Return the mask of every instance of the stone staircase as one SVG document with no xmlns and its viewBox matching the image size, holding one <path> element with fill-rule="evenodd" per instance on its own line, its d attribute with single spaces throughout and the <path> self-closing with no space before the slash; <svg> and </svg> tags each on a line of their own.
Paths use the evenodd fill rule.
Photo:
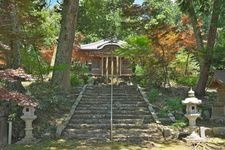
<svg viewBox="0 0 225 150">
<path fill-rule="evenodd" d="M 114 86 L 113 91 L 114 91 L 113 98 L 113 128 L 112 133 L 114 141 L 133 141 L 137 142 L 144 141 L 151 141 L 158 140 L 162 139 L 162 135 L 160 131 L 155 123 L 153 118 L 149 111 L 146 103 L 141 96 L 141 95 L 135 86 L 129 86 Z M 81 139 L 90 140 L 110 140 L 110 122 L 111 90 L 110 86 L 104 85 L 106 86 L 88 86 L 85 91 L 82 98 L 69 122 L 66 127 L 63 131 L 62 135 L 69 138 Z"/>
</svg>

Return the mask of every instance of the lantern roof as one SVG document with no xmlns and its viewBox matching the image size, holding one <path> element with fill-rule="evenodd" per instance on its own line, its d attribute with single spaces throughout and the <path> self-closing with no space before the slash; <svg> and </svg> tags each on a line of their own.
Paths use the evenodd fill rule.
<svg viewBox="0 0 225 150">
<path fill-rule="evenodd" d="M 191 89 L 193 88 L 191 88 L 188 93 L 188 98 L 187 98 L 181 102 L 183 103 L 181 104 L 201 104 L 202 102 L 202 101 L 195 97 L 195 92 Z"/>
</svg>

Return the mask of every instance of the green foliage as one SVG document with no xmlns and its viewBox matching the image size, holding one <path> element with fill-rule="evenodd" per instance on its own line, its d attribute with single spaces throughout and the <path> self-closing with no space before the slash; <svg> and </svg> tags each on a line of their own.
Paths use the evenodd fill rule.
<svg viewBox="0 0 225 150">
<path fill-rule="evenodd" d="M 159 95 L 159 93 L 158 89 L 154 88 L 152 88 L 149 93 L 148 96 L 149 101 L 152 103 L 154 103 L 157 99 Z"/>
<path fill-rule="evenodd" d="M 138 36 L 129 36 L 126 41 L 127 42 L 126 46 L 124 43 L 124 47 L 116 50 L 115 53 L 117 55 L 132 59 L 137 58 L 137 56 L 141 56 L 145 54 L 148 54 L 151 50 L 150 44 L 150 40 L 145 36 L 142 35 Z"/>
<path fill-rule="evenodd" d="M 164 112 L 168 113 L 169 112 L 173 112 L 171 113 L 178 111 L 182 111 L 183 106 L 181 102 L 181 99 L 177 97 L 178 98 L 168 98 L 166 101 L 165 107 L 163 109 Z"/>
<path fill-rule="evenodd" d="M 145 73 L 144 68 L 137 64 L 135 67 L 135 75 L 138 76 L 144 75 L 144 71 Z"/>
<path fill-rule="evenodd" d="M 145 25 L 144 28 L 147 30 L 151 29 L 157 26 L 165 25 L 166 24 L 175 25 L 175 24 L 177 20 L 181 14 L 177 5 L 170 0 L 163 0 L 159 1 L 155 0 L 145 0 L 144 6 L 148 8 L 149 10 L 145 13 L 148 13 L 144 15 L 148 15 L 148 20 Z"/>
<path fill-rule="evenodd" d="M 59 32 L 60 26 L 59 27 L 61 18 L 60 14 L 57 13 L 50 9 L 43 9 L 40 11 L 33 11 L 29 14 L 36 18 L 36 22 L 33 22 L 24 26 L 24 31 L 28 39 L 26 42 L 26 43 L 33 44 L 35 43 L 37 45 L 46 47 L 51 46 L 54 44 L 56 44 Z M 38 25 L 38 29 L 37 27 Z"/>
<path fill-rule="evenodd" d="M 189 86 L 193 86 L 192 87 L 196 85 L 198 78 L 198 72 L 199 68 L 198 64 L 196 60 L 196 58 L 193 54 L 188 52 L 187 50 L 183 49 L 176 54 L 176 59 L 170 63 L 169 67 L 170 67 L 172 71 L 171 74 L 173 80 L 177 82 L 176 83 L 183 85 Z"/>
<path fill-rule="evenodd" d="M 176 120 L 175 123 L 174 122 L 171 126 L 174 128 L 176 128 L 180 129 L 185 127 L 186 125 L 187 127 L 187 122 L 185 120 L 181 119 L 182 120 Z"/>
<path fill-rule="evenodd" d="M 87 84 L 88 82 L 89 77 L 88 76 L 88 66 L 75 62 L 76 63 L 72 64 L 71 77 L 71 85 L 75 86 L 80 85 Z"/>
<path fill-rule="evenodd" d="M 122 19 L 121 15 L 122 3 L 126 3 L 128 4 L 130 2 L 121 1 L 115 0 L 117 1 L 99 0 L 97 4 L 95 0 L 82 0 L 80 3 L 78 15 L 78 21 L 77 30 L 85 35 L 86 38 L 84 42 L 89 42 L 96 41 L 96 39 L 108 38 L 112 38 L 115 37 L 119 38 L 124 35 L 122 34 L 127 34 L 126 32 L 120 29 L 121 25 Z"/>
<path fill-rule="evenodd" d="M 225 50 L 224 52 L 225 46 L 225 28 L 221 29 L 223 30 L 220 30 L 218 38 L 218 42 L 216 44 L 215 49 L 213 55 L 213 61 L 212 65 L 214 69 L 221 70 L 225 69 Z"/>
<path fill-rule="evenodd" d="M 48 74 L 50 70 L 51 70 L 49 65 L 43 60 L 42 59 L 37 48 L 33 47 L 28 47 L 27 49 L 23 49 L 21 52 L 22 59 L 22 63 L 25 69 L 28 73 L 33 74 L 33 75 L 38 77 L 38 79 L 43 79 L 43 75 Z"/>
<path fill-rule="evenodd" d="M 159 85 L 162 81 L 162 70 L 160 70 L 161 67 L 152 50 L 151 43 L 151 42 L 147 37 L 143 35 L 138 35 L 140 36 L 129 36 L 127 40 L 127 44 L 125 44 L 123 48 L 118 49 L 115 51 L 115 55 L 118 55 L 124 57 L 128 59 L 132 62 L 133 66 L 135 63 L 136 65 L 132 67 L 136 67 L 136 71 L 141 71 L 141 75 L 140 77 L 137 73 L 134 80 L 141 84 L 142 86 L 144 85 L 145 86 L 149 84 L 154 85 Z"/>
<path fill-rule="evenodd" d="M 12 129 L 13 127 L 12 136 L 12 141 L 16 141 L 21 138 L 22 138 L 24 129 L 24 121 L 20 118 L 22 115 L 22 111 L 23 107 L 19 106 L 18 105 L 18 104 L 12 101 L 5 101 L 1 100 L 0 103 L 0 107 L 1 111 L 5 112 L 6 113 L 5 115 L 9 118 L 5 118 L 13 122 L 12 127 L 13 125 Z"/>
<path fill-rule="evenodd" d="M 177 75 L 176 80 L 177 83 L 182 85 L 194 87 L 196 84 L 198 80 L 198 77 L 196 76 L 178 76 Z"/>
<path fill-rule="evenodd" d="M 71 85 L 74 86 L 81 85 L 82 84 L 82 80 L 78 78 L 78 75 L 74 74 L 72 74 L 71 77 Z"/>
</svg>

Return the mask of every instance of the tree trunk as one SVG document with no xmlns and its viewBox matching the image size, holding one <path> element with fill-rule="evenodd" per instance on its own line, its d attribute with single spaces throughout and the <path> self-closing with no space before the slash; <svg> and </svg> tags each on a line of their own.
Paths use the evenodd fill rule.
<svg viewBox="0 0 225 150">
<path fill-rule="evenodd" d="M 205 89 L 207 84 L 211 62 L 213 51 L 214 46 L 216 37 L 217 26 L 219 15 L 221 10 L 220 9 L 221 1 L 219 0 L 214 0 L 212 14 L 209 31 L 208 34 L 207 44 L 206 49 L 204 46 L 201 34 L 200 27 L 199 29 L 196 13 L 194 9 L 193 2 L 194 1 L 190 0 L 189 7 L 189 16 L 190 16 L 194 32 L 197 45 L 197 49 L 200 51 L 204 51 L 205 52 L 205 56 L 202 58 L 201 59 L 199 55 L 200 69 L 199 79 L 195 90 L 197 98 L 198 97 L 203 97 L 205 94 Z"/>
<path fill-rule="evenodd" d="M 188 73 L 188 67 L 190 54 L 191 53 L 187 52 L 187 57 L 185 67 L 184 76 L 189 76 Z"/>
<path fill-rule="evenodd" d="M 52 81 L 53 84 L 58 86 L 66 92 L 70 89 L 70 73 L 71 61 L 73 44 L 75 36 L 76 21 L 79 3 L 79 0 L 64 0 L 63 5 L 62 13 L 61 28 L 58 42 L 56 56 L 55 63 L 54 67 L 60 67 L 60 71 L 59 69 L 55 69 L 53 72 L 53 76 Z"/>
<path fill-rule="evenodd" d="M 10 45 L 11 50 L 9 52 L 7 56 L 7 67 L 9 68 L 18 69 L 16 68 L 20 67 L 20 63 L 21 58 L 20 51 L 20 41 L 19 34 L 20 30 L 19 25 L 19 20 L 17 15 L 18 13 L 18 9 L 15 1 L 13 0 L 9 3 L 11 12 L 10 11 L 11 25 L 12 23 L 11 28 L 12 31 Z"/>
<path fill-rule="evenodd" d="M 203 60 L 200 63 L 200 74 L 198 82 L 196 89 L 196 95 L 199 97 L 203 97 L 205 94 L 205 89 L 207 85 L 208 78 L 211 64 L 212 62 L 212 58 L 214 46 L 216 38 L 217 32 L 217 25 L 219 18 L 220 13 L 221 11 L 220 7 L 221 5 L 221 1 L 219 0 L 214 0 L 212 16 L 211 17 L 210 25 L 208 35 L 207 42 L 206 53 Z"/>
<path fill-rule="evenodd" d="M 199 27 L 196 13 L 194 9 L 193 2 L 193 0 L 190 0 L 189 3 L 189 7 L 190 5 L 189 10 L 189 16 L 191 20 L 192 25 L 194 32 L 196 42 L 197 46 L 197 49 L 200 50 L 204 50 L 203 38 L 202 37 L 201 32 Z"/>
</svg>

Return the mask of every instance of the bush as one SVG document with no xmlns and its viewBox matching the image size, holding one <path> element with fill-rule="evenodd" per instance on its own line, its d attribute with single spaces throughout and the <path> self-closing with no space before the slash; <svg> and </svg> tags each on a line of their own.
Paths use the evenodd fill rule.
<svg viewBox="0 0 225 150">
<path fill-rule="evenodd" d="M 197 76 L 181 76 L 177 77 L 176 83 L 177 82 L 179 84 L 188 86 L 192 86 L 192 87 L 196 85 L 198 79 Z"/>
<path fill-rule="evenodd" d="M 182 120 L 176 120 L 176 122 L 172 124 L 172 127 L 177 128 L 182 128 L 186 126 L 187 126 L 187 122 L 185 120 L 181 119 Z"/>
<path fill-rule="evenodd" d="M 73 86 L 77 86 L 82 84 L 83 83 L 81 79 L 79 79 L 79 78 L 76 74 L 72 74 L 71 77 L 71 85 Z"/>
<path fill-rule="evenodd" d="M 177 111 L 182 110 L 183 104 L 182 106 L 181 99 L 179 98 L 170 98 L 166 100 L 166 108 L 167 110 L 172 112 L 173 111 Z"/>
<path fill-rule="evenodd" d="M 85 84 L 87 84 L 89 79 L 88 74 L 88 66 L 86 65 L 75 62 L 72 64 L 71 75 L 71 85 L 74 86 Z"/>
<path fill-rule="evenodd" d="M 148 95 L 149 101 L 153 103 L 154 102 L 156 101 L 158 96 L 159 96 L 159 92 L 158 89 L 154 88 L 152 88 L 149 93 Z"/>
<path fill-rule="evenodd" d="M 23 49 L 21 50 L 21 54 L 22 58 L 21 59 L 23 67 L 26 71 L 26 72 L 38 77 L 39 80 L 43 80 L 43 76 L 47 74 L 52 70 L 48 63 L 43 60 L 38 49 L 34 47 L 30 47 L 27 51 L 27 49 Z"/>
</svg>

